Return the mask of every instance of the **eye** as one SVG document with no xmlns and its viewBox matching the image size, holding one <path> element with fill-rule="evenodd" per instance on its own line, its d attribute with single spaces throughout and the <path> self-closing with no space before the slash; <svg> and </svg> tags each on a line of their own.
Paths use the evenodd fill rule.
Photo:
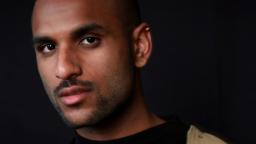
<svg viewBox="0 0 256 144">
<path fill-rule="evenodd" d="M 55 44 L 47 43 L 45 44 L 39 45 L 38 47 L 38 51 L 43 53 L 46 54 L 52 52 L 55 48 L 56 50 L 56 48 Z"/>
<path fill-rule="evenodd" d="M 100 39 L 98 37 L 92 36 L 86 36 L 83 40 L 82 38 L 81 44 L 88 47 L 94 47 L 98 46 L 99 42 L 100 44 Z"/>
</svg>

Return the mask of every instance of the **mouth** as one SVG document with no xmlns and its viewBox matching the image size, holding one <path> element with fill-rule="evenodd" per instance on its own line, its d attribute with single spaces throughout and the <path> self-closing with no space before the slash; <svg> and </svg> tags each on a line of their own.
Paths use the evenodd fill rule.
<svg viewBox="0 0 256 144">
<path fill-rule="evenodd" d="M 88 95 L 92 90 L 93 89 L 88 87 L 74 86 L 70 86 L 72 87 L 64 88 L 59 92 L 58 97 L 63 104 L 67 106 L 71 106 L 79 104 L 83 102 L 88 96 Z"/>
</svg>

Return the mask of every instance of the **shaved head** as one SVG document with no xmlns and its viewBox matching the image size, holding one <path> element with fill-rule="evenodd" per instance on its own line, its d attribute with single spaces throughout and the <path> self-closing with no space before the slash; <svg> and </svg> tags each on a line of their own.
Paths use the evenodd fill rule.
<svg viewBox="0 0 256 144">
<path fill-rule="evenodd" d="M 139 7 L 137 0 L 115 0 L 115 2 L 119 8 L 121 20 L 123 20 L 125 23 L 136 26 L 140 24 L 141 20 L 140 12 Z"/>
<path fill-rule="evenodd" d="M 135 27 L 139 25 L 141 22 L 141 17 L 140 12 L 139 5 L 137 0 L 94 0 L 93 1 L 104 4 L 105 6 L 114 11 L 116 18 L 118 18 L 127 29 L 127 30 L 131 30 Z M 49 9 L 56 6 L 57 5 L 61 6 L 65 4 L 63 3 L 75 3 L 79 1 L 80 1 L 79 3 L 81 4 L 81 1 L 86 5 L 88 5 L 92 0 L 40 0 L 36 0 L 34 7 L 33 15 L 32 20 L 34 19 L 35 13 L 37 13 L 37 9 L 41 9 L 46 6 L 49 7 L 46 9 Z M 50 10 L 49 13 L 50 14 L 51 14 Z M 108 12 L 107 9 L 106 12 Z"/>
</svg>

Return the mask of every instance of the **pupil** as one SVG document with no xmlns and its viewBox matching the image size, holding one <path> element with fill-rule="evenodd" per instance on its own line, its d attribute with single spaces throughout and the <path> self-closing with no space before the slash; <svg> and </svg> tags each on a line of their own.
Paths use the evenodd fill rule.
<svg viewBox="0 0 256 144">
<path fill-rule="evenodd" d="M 53 50 L 54 49 L 54 45 L 50 44 L 47 45 L 47 46 L 49 50 Z"/>
<path fill-rule="evenodd" d="M 87 40 L 89 43 L 92 43 L 96 40 L 94 38 L 90 37 L 88 37 Z"/>
</svg>

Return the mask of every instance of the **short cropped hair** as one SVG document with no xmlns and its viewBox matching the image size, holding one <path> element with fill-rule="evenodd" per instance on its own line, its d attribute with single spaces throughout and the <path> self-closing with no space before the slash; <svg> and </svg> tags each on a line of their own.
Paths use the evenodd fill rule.
<svg viewBox="0 0 256 144">
<path fill-rule="evenodd" d="M 141 18 L 140 9 L 139 5 L 138 0 L 115 0 L 115 3 L 117 3 L 116 7 L 117 6 L 118 6 L 121 13 L 120 17 L 122 21 L 123 21 L 125 25 L 133 27 L 135 27 L 140 24 L 142 20 Z"/>
</svg>

